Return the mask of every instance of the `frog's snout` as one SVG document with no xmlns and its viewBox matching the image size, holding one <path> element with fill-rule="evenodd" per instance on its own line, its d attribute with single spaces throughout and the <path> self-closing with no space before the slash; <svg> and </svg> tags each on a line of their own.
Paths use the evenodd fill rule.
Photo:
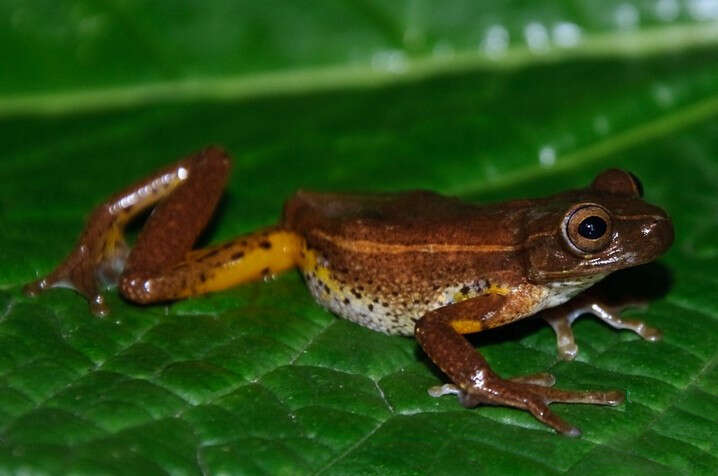
<svg viewBox="0 0 718 476">
<path fill-rule="evenodd" d="M 675 234 L 673 225 L 671 219 L 664 213 L 655 216 L 649 221 L 641 227 L 641 233 L 648 242 L 651 251 L 655 258 L 667 251 L 673 243 Z"/>
</svg>

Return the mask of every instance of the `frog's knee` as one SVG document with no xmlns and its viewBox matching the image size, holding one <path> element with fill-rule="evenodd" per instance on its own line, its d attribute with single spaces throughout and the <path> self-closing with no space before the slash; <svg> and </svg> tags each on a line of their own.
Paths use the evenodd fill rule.
<svg viewBox="0 0 718 476">
<path fill-rule="evenodd" d="M 140 304 L 146 304 L 158 301 L 156 296 L 157 292 L 155 283 L 151 276 L 147 273 L 135 272 L 130 273 L 124 273 L 120 278 L 118 282 L 119 293 L 127 300 Z"/>
<path fill-rule="evenodd" d="M 211 172 L 215 172 L 221 175 L 226 175 L 231 167 L 231 160 L 227 153 L 221 148 L 217 146 L 211 146 L 206 148 L 199 154 L 195 158 L 196 163 L 203 171 L 203 173 Z"/>
<path fill-rule="evenodd" d="M 414 329 L 414 333 L 415 337 L 420 343 L 424 341 L 428 335 L 430 335 L 435 332 L 437 323 L 436 320 L 432 314 L 428 313 L 423 316 L 416 321 Z"/>
</svg>

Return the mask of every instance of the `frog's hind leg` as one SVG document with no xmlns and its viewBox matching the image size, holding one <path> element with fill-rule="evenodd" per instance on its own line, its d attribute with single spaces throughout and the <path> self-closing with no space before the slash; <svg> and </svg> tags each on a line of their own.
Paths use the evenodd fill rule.
<svg viewBox="0 0 718 476">
<path fill-rule="evenodd" d="M 222 244 L 187 252 L 183 259 L 169 265 L 154 268 L 139 266 L 129 260 L 131 264 L 122 276 L 119 284 L 120 290 L 127 299 L 140 303 L 147 303 L 177 299 L 220 290 L 272 275 L 296 266 L 302 252 L 303 239 L 295 233 L 277 227 L 243 236 Z"/>
<path fill-rule="evenodd" d="M 249 257 L 243 262 L 254 263 L 255 268 L 261 260 L 251 259 L 265 254 L 253 250 L 265 250 L 266 243 L 278 243 L 274 255 L 291 255 L 290 233 L 260 234 L 256 239 L 248 238 L 226 246 L 221 250 L 214 247 L 204 251 L 191 251 L 192 246 L 210 218 L 223 191 L 230 168 L 230 159 L 221 149 L 211 147 L 201 152 L 181 160 L 115 194 L 94 210 L 75 248 L 63 262 L 47 276 L 26 286 L 26 292 L 31 295 L 53 287 L 68 287 L 74 289 L 87 298 L 95 315 L 103 315 L 109 312 L 99 291 L 104 283 L 113 283 L 120 277 L 120 290 L 127 298 L 140 302 L 151 302 L 219 289 L 254 277 L 251 264 L 247 272 L 230 274 L 242 260 L 237 256 L 241 251 Z M 128 221 L 159 201 L 130 252 L 121 233 Z M 263 267 L 275 272 L 283 265 L 280 258 Z M 215 257 L 230 260 L 221 267 Z M 219 270 L 210 275 L 209 270 Z"/>
<path fill-rule="evenodd" d="M 31 296 L 53 287 L 66 287 L 74 289 L 89 300 L 94 315 L 105 315 L 108 311 L 100 291 L 103 285 L 115 282 L 125 267 L 129 252 L 123 237 L 123 229 L 128 222 L 143 211 L 163 199 L 172 196 L 186 198 L 179 200 L 166 200 L 163 206 L 156 209 L 148 224 L 154 222 L 153 240 L 149 240 L 146 231 L 140 237 L 133 255 L 136 264 L 140 255 L 146 257 L 145 261 L 155 266 L 161 263 L 179 259 L 184 255 L 208 220 L 222 192 L 230 167 L 230 159 L 222 150 L 212 147 L 197 154 L 183 159 L 120 191 L 110 197 L 93 211 L 77 244 L 68 257 L 48 275 L 26 286 L 24 291 Z M 164 226 L 166 241 L 152 250 L 148 249 L 147 241 L 157 244 L 157 225 Z M 137 254 L 137 249 L 144 250 Z"/>
</svg>

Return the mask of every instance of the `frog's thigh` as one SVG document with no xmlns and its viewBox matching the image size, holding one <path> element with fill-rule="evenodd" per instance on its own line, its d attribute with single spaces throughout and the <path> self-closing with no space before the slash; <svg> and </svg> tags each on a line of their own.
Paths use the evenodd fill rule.
<svg viewBox="0 0 718 476">
<path fill-rule="evenodd" d="M 136 302 L 145 303 L 177 299 L 209 292 L 217 291 L 281 272 L 297 265 L 302 248 L 303 238 L 293 232 L 278 228 L 273 228 L 240 237 L 223 244 L 188 252 L 183 260 L 163 269 L 134 270 L 124 273 L 120 281 L 120 290 L 125 297 Z"/>
</svg>

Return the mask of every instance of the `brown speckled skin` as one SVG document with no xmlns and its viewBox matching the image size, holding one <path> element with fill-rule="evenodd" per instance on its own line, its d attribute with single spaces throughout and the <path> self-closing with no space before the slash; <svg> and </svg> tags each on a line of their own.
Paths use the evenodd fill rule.
<svg viewBox="0 0 718 476">
<path fill-rule="evenodd" d="M 211 216 L 226 181 L 230 163 L 222 149 L 210 148 L 164 169 L 113 196 L 95 210 L 74 251 L 56 270 L 26 288 L 31 295 L 54 286 L 72 287 L 89 299 L 96 315 L 108 312 L 98 290 L 102 279 L 119 279 L 120 292 L 128 299 L 145 304 L 215 290 L 296 266 L 307 276 L 311 290 L 323 304 L 368 327 L 391 333 L 413 332 L 424 350 L 454 383 L 440 393 L 457 393 L 466 407 L 482 403 L 502 404 L 525 409 L 558 431 L 575 437 L 580 432 L 549 411 L 548 402 L 615 404 L 623 399 L 621 392 L 580 392 L 552 389 L 553 379 L 546 375 L 502 380 L 461 334 L 499 326 L 557 305 L 570 314 L 566 301 L 610 272 L 651 261 L 668 248 L 673 240 L 673 226 L 664 211 L 641 200 L 641 185 L 630 173 L 611 169 L 598 176 L 592 186 L 543 198 L 480 206 L 422 191 L 381 195 L 342 195 L 299 192 L 286 203 L 282 221 L 278 227 L 203 250 L 190 249 Z M 592 253 L 583 252 L 566 235 L 575 210 L 599 207 L 610 222 L 604 246 Z M 606 307 L 594 307 L 584 295 L 578 309 L 589 309 L 614 327 L 631 329 L 650 340 L 660 334 L 639 322 L 621 320 L 618 312 Z M 133 250 L 127 250 L 121 235 L 123 225 L 137 213 L 160 201 L 143 229 Z M 560 339 L 572 341 L 569 317 L 553 314 L 549 320 Z M 352 299 L 362 305 L 360 313 L 351 316 Z"/>
</svg>

